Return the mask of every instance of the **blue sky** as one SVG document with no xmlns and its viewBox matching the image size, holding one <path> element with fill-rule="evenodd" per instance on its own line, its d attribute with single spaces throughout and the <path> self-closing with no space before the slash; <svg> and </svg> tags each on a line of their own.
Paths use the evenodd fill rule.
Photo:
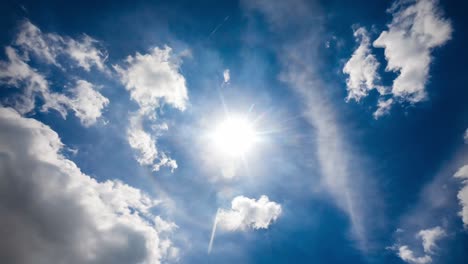
<svg viewBox="0 0 468 264">
<path fill-rule="evenodd" d="M 429 263 L 465 263 L 468 245 L 468 91 L 465 87 L 466 31 L 465 4 L 460 1 L 413 0 L 375 1 L 253 1 L 122 1 L 116 2 L 10 1 L 1 4 L 0 107 L 0 219 L 0 258 L 9 263 Z"/>
</svg>

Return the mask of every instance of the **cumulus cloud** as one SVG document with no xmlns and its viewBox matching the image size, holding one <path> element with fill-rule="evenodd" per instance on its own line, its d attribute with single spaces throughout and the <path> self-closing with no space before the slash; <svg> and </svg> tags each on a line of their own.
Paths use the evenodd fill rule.
<svg viewBox="0 0 468 264">
<path fill-rule="evenodd" d="M 230 79 L 230 71 L 229 69 L 225 69 L 223 72 L 224 83 L 229 83 Z"/>
<path fill-rule="evenodd" d="M 138 53 L 134 56 L 128 56 L 126 61 L 127 65 L 123 67 L 119 66 L 114 67 L 120 75 L 122 81 L 129 92 L 132 99 L 139 104 L 141 112 L 149 113 L 159 107 L 163 102 L 180 110 L 185 110 L 188 99 L 188 93 L 185 79 L 179 71 L 180 64 L 175 58 L 171 57 L 171 48 L 165 45 L 164 49 L 154 48 L 147 54 L 142 54 Z"/>
<path fill-rule="evenodd" d="M 86 48 L 86 53 L 91 55 L 97 52 L 95 48 L 90 43 L 94 41 L 90 37 L 85 42 L 81 43 L 69 38 L 64 38 L 55 34 L 43 34 L 40 29 L 28 21 L 24 21 L 20 26 L 20 30 L 16 37 L 15 44 L 20 49 L 18 50 L 10 46 L 5 47 L 5 52 L 7 56 L 7 61 L 0 61 L 0 84 L 19 89 L 21 93 L 9 98 L 6 104 L 11 106 L 23 114 L 29 113 L 35 110 L 37 97 L 41 97 L 43 104 L 41 111 L 56 110 L 66 119 L 68 109 L 73 111 L 84 126 L 89 126 L 96 123 L 97 119 L 101 117 L 103 109 L 109 104 L 109 100 L 96 90 L 94 85 L 84 80 L 77 80 L 75 86 L 64 93 L 50 91 L 49 87 L 49 83 L 43 75 L 29 65 L 30 53 L 33 53 L 47 63 L 61 67 L 57 59 L 60 54 L 68 54 L 65 50 L 68 46 L 73 47 L 65 43 L 79 43 L 78 46 Z M 92 62 L 98 64 L 99 69 L 104 69 L 102 58 L 97 58 Z M 90 60 L 85 59 L 78 64 L 86 63 L 91 63 Z M 70 53 L 71 57 L 75 56 Z M 86 68 L 86 65 L 81 65 Z"/>
<path fill-rule="evenodd" d="M 135 56 L 128 56 L 124 66 L 115 65 L 114 68 L 120 75 L 121 81 L 129 92 L 131 99 L 135 101 L 139 106 L 139 110 L 130 117 L 130 124 L 127 131 L 128 139 L 130 146 L 138 152 L 137 161 L 143 165 L 152 165 L 153 170 L 159 170 L 161 166 L 169 166 L 172 170 L 178 167 L 176 161 L 168 157 L 166 153 L 158 151 L 156 144 L 156 138 L 148 132 L 144 130 L 143 125 L 145 118 L 153 122 L 156 118 L 155 111 L 163 105 L 164 103 L 182 111 L 185 110 L 188 99 L 188 93 L 184 76 L 179 72 L 180 62 L 171 55 L 171 48 L 167 46 L 164 49 L 154 48 L 147 54 L 136 53 Z"/>
<path fill-rule="evenodd" d="M 0 246 L 0 254 L 5 263 L 39 263 L 160 263 L 167 258 L 176 256 L 177 252 L 169 237 L 176 226 L 151 213 L 151 208 L 160 203 L 139 190 L 116 180 L 110 180 L 99 182 L 85 174 L 71 161 L 65 158 L 61 153 L 63 146 L 58 135 L 49 127 L 36 120 L 25 118 L 11 108 L 0 108 L 0 187 L 2 195 L 0 202 L 0 232 L 2 239 Z"/>
<path fill-rule="evenodd" d="M 454 175 L 454 177 L 462 180 L 463 186 L 461 190 L 459 191 L 457 196 L 460 204 L 462 208 L 461 212 L 459 213 L 462 218 L 465 227 L 468 227 L 468 165 L 465 165 L 459 169 Z"/>
<path fill-rule="evenodd" d="M 50 91 L 48 81 L 39 73 L 28 65 L 12 47 L 6 47 L 5 51 L 7 55 L 8 61 L 0 61 L 0 83 L 23 90 L 21 94 L 13 96 L 7 103 L 23 114 L 31 112 L 35 109 L 36 103 L 36 97 L 40 96 L 44 103 L 41 110 L 46 111 L 53 109 L 57 111 L 66 119 L 68 109 L 72 110 L 79 119 L 83 125 L 88 126 L 94 124 L 101 115 L 103 108 L 108 105 L 109 100 L 93 88 L 92 84 L 83 80 L 78 80 L 75 87 L 70 90 L 70 95 Z"/>
<path fill-rule="evenodd" d="M 91 67 L 93 66 L 102 71 L 106 71 L 105 64 L 107 57 L 107 53 L 98 47 L 99 42 L 85 34 L 81 39 L 77 40 L 69 37 L 63 36 L 53 33 L 44 33 L 36 26 L 26 19 L 21 24 L 19 28 L 19 32 L 16 37 L 15 44 L 22 48 L 26 52 L 31 53 L 49 63 L 61 67 L 61 64 L 57 61 L 60 56 L 65 56 L 71 59 L 77 63 L 77 65 L 87 71 L 90 71 Z"/>
<path fill-rule="evenodd" d="M 417 233 L 416 237 L 421 239 L 423 248 L 425 254 L 417 258 L 416 255 L 407 245 L 397 246 L 398 250 L 397 255 L 403 260 L 409 263 L 420 264 L 424 264 L 431 263 L 432 259 L 431 255 L 433 255 L 434 251 L 437 247 L 436 242 L 447 235 L 445 231 L 441 227 L 437 226 L 436 227 L 428 229 L 421 230 Z"/>
<path fill-rule="evenodd" d="M 370 38 L 366 29 L 361 26 L 354 31 L 355 40 L 360 43 L 358 47 L 354 52 L 343 68 L 343 72 L 349 75 L 346 81 L 348 93 L 348 100 L 354 99 L 354 100 L 358 101 L 362 98 L 367 96 L 370 90 L 377 88 L 380 90 L 384 89 L 379 86 L 375 83 L 380 79 L 378 72 L 379 63 L 371 51 L 370 44 Z"/>
<path fill-rule="evenodd" d="M 394 80 L 391 93 L 399 100 L 416 103 L 425 99 L 427 95 L 425 88 L 429 74 L 429 67 L 432 59 L 431 53 L 434 48 L 442 46 L 451 38 L 452 30 L 451 23 L 443 17 L 436 0 L 418 0 L 414 1 L 397 1 L 389 10 L 394 17 L 388 26 L 388 30 L 382 32 L 378 38 L 373 43 L 374 47 L 384 48 L 387 62 L 386 71 L 398 72 L 398 77 Z"/>
<path fill-rule="evenodd" d="M 432 262 L 432 260 L 431 256 L 427 255 L 425 255 L 421 257 L 416 257 L 413 251 L 408 248 L 408 246 L 402 246 L 399 248 L 398 255 L 402 260 L 403 260 L 409 263 L 420 264 L 426 264 Z"/>
<path fill-rule="evenodd" d="M 345 65 L 343 72 L 349 75 L 346 81 L 348 93 L 348 100 L 353 99 L 357 101 L 367 96 L 370 90 L 375 89 L 382 95 L 390 94 L 394 99 L 390 98 L 384 99 L 379 97 L 378 107 L 373 115 L 376 119 L 390 112 L 390 107 L 393 103 L 402 102 L 417 103 L 427 98 L 426 85 L 429 78 L 429 70 L 432 59 L 431 53 L 433 49 L 444 45 L 451 37 L 453 30 L 450 21 L 444 18 L 436 0 L 397 0 L 388 11 L 393 15 L 393 19 L 388 25 L 388 30 L 383 31 L 372 44 L 374 48 L 384 48 L 384 52 L 387 63 L 385 70 L 399 74 L 393 81 L 391 88 L 376 84 L 380 79 L 378 72 L 379 63 L 372 53 L 370 39 L 366 30 L 362 27 L 355 30 L 354 35 L 359 45 Z"/>
<path fill-rule="evenodd" d="M 280 204 L 270 201 L 268 197 L 263 194 L 258 200 L 252 199 L 242 196 L 238 196 L 233 199 L 231 203 L 231 209 L 226 210 L 222 209 L 218 212 L 216 221 L 219 227 L 225 230 L 231 231 L 240 230 L 244 230 L 248 228 L 259 229 L 266 229 L 280 216 L 282 209 Z"/>
</svg>

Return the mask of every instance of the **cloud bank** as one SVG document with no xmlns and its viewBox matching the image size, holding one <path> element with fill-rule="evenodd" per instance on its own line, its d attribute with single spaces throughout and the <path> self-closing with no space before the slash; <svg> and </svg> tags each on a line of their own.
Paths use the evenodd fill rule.
<svg viewBox="0 0 468 264">
<path fill-rule="evenodd" d="M 160 263 L 165 259 L 176 257 L 177 251 L 169 238 L 172 228 L 163 228 L 173 225 L 152 214 L 150 209 L 159 203 L 137 189 L 115 180 L 99 182 L 85 174 L 71 161 L 65 158 L 61 153 L 63 145 L 55 131 L 37 120 L 21 117 L 19 113 L 10 108 L 0 108 L 0 191 L 2 195 L 0 202 L 0 233 L 2 237 L 0 252 L 3 261 L 7 263 L 33 263 L 38 264 L 59 263 Z"/>
</svg>

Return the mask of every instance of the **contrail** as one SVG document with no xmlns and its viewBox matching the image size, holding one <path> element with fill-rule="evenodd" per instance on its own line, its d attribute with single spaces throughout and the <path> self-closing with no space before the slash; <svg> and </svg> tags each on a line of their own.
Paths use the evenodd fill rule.
<svg viewBox="0 0 468 264">
<path fill-rule="evenodd" d="M 208 39 L 215 33 L 216 33 L 216 32 L 229 18 L 229 16 L 226 16 L 222 22 L 216 26 L 214 30 L 209 34 Z"/>
<path fill-rule="evenodd" d="M 208 248 L 208 254 L 210 254 L 212 249 L 214 239 L 217 225 L 218 219 L 219 207 L 216 213 L 211 234 L 211 236 Z"/>
</svg>

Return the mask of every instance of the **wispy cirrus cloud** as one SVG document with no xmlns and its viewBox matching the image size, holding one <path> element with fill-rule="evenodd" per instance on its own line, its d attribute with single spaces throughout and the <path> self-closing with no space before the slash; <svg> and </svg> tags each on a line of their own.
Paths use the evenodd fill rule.
<svg viewBox="0 0 468 264">
<path fill-rule="evenodd" d="M 373 221 L 380 218 L 382 214 L 376 214 L 374 208 L 379 201 L 378 195 L 373 195 L 371 199 L 366 198 L 376 187 L 371 179 L 360 170 L 353 166 L 353 160 L 357 160 L 359 155 L 351 154 L 351 148 L 346 142 L 342 125 L 338 120 L 336 111 L 327 91 L 331 88 L 322 79 L 319 71 L 320 49 L 323 45 L 323 16 L 320 5 L 313 1 L 308 2 L 304 1 L 277 2 L 261 1 L 244 1 L 245 8 L 251 12 L 258 12 L 265 17 L 277 41 L 273 48 L 280 63 L 281 69 L 279 79 L 289 86 L 300 97 L 303 104 L 304 117 L 312 128 L 310 132 L 316 143 L 315 155 L 319 166 L 315 172 L 307 172 L 312 175 L 316 173 L 320 176 L 323 190 L 331 196 L 336 205 L 348 215 L 350 222 L 350 231 L 359 248 L 366 250 L 372 247 L 369 242 L 372 231 L 377 225 Z"/>
<path fill-rule="evenodd" d="M 24 20 L 19 27 L 19 32 L 16 37 L 14 44 L 18 46 L 27 53 L 26 56 L 30 53 L 38 57 L 47 63 L 53 64 L 62 68 L 62 64 L 58 61 L 60 56 L 68 57 L 72 60 L 80 67 L 89 72 L 93 66 L 102 71 L 107 71 L 105 64 L 108 55 L 104 49 L 99 48 L 99 42 L 88 35 L 83 35 L 80 39 L 76 39 L 66 36 L 62 36 L 55 33 L 44 33 L 36 26 L 28 20 Z"/>
</svg>

